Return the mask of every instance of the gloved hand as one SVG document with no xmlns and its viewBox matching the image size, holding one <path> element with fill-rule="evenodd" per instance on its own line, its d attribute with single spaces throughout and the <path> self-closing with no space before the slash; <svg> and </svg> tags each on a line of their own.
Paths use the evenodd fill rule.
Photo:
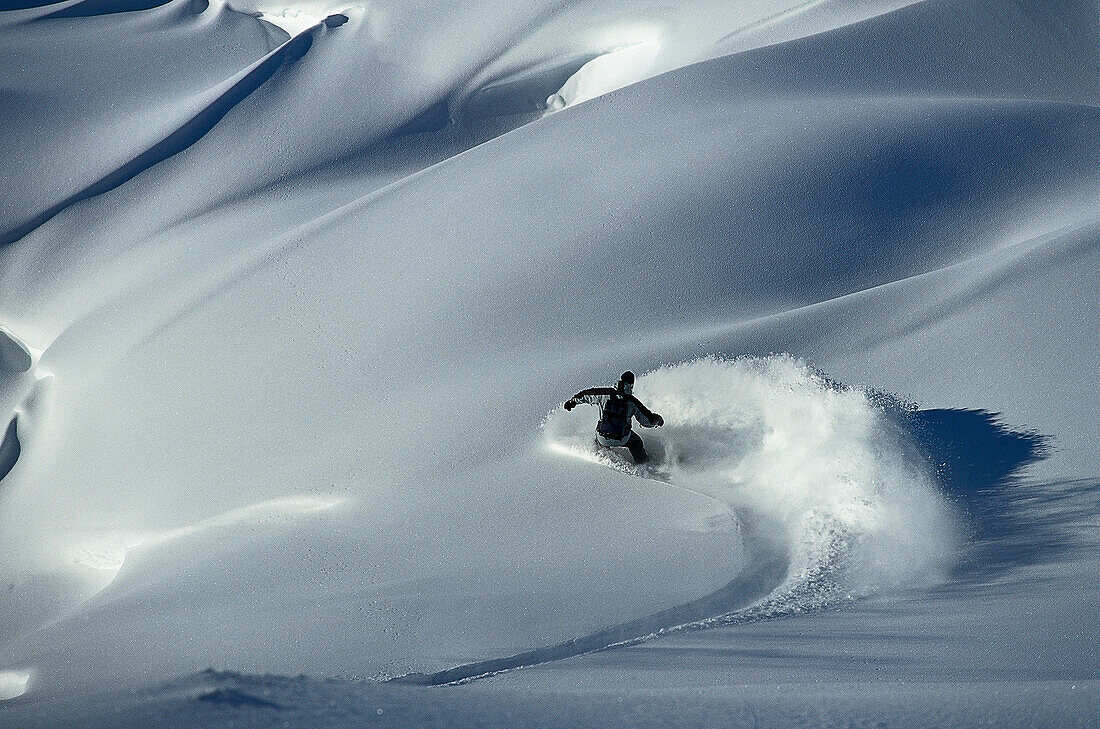
<svg viewBox="0 0 1100 729">
<path fill-rule="evenodd" d="M 572 410 L 576 405 L 577 403 L 571 399 L 564 403 L 564 410 L 568 411 Z"/>
<path fill-rule="evenodd" d="M 660 427 L 664 425 L 664 420 L 662 416 L 658 414 L 654 414 L 654 427 Z"/>
</svg>

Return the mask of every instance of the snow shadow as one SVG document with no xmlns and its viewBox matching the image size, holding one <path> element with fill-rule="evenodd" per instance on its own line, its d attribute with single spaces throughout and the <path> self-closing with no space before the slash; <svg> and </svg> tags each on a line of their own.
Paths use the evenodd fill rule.
<svg viewBox="0 0 1100 729">
<path fill-rule="evenodd" d="M 233 688 L 223 687 L 204 692 L 197 696 L 197 700 L 213 704 L 217 704 L 237 708 L 271 708 L 278 709 L 283 707 L 276 703 Z"/>
<path fill-rule="evenodd" d="M 1019 475 L 1025 467 L 1046 457 L 1048 453 L 1048 438 L 1038 433 L 1012 430 L 999 421 L 997 414 L 982 410 L 958 409 L 929 409 L 908 414 L 907 425 L 935 464 L 938 477 L 947 497 L 963 512 L 969 534 L 969 544 L 955 570 L 955 577 L 962 580 L 984 581 L 1013 568 L 1051 559 L 1072 548 L 1071 538 L 1058 527 L 1061 520 L 1054 518 L 1055 502 L 1070 498 L 1082 488 L 1097 489 L 1082 482 L 1055 489 L 1053 484 L 1039 485 L 1026 483 Z"/>
<path fill-rule="evenodd" d="M 17 385 L 22 375 L 30 370 L 33 364 L 33 360 L 29 352 L 17 339 L 0 328 L 0 399 L 7 398 Z M 0 481 L 14 468 L 21 451 L 17 430 L 17 417 L 13 414 L 0 441 Z"/>
<path fill-rule="evenodd" d="M 63 199 L 26 221 L 6 230 L 0 230 L 0 248 L 7 246 L 25 236 L 64 210 L 78 203 L 117 188 L 149 168 L 186 150 L 204 136 L 237 105 L 258 89 L 282 68 L 293 64 L 305 56 L 313 45 L 313 33 L 305 32 L 284 43 L 241 74 L 189 119 L 162 139 L 84 188 Z"/>
<path fill-rule="evenodd" d="M 68 5 L 43 17 L 50 18 L 63 18 L 86 17 L 96 15 L 146 10 L 166 4 L 170 0 L 89 0 L 85 2 Z M 0 11 L 26 10 L 36 8 L 42 8 L 50 5 L 61 4 L 58 0 L 0 0 Z"/>
<path fill-rule="evenodd" d="M 45 19 L 77 18 L 92 17 L 120 13 L 135 12 L 149 10 L 168 4 L 169 0 L 85 0 L 44 16 Z M 202 0 L 194 0 L 195 12 L 201 12 L 206 8 Z"/>
<path fill-rule="evenodd" d="M 28 371 L 33 363 L 32 357 L 25 347 L 14 337 L 0 328 L 0 376 L 14 374 L 18 374 Z"/>
<path fill-rule="evenodd" d="M 0 482 L 13 469 L 18 459 L 21 452 L 21 447 L 18 439 L 17 430 L 17 417 L 13 417 L 8 426 L 0 443 Z"/>
</svg>

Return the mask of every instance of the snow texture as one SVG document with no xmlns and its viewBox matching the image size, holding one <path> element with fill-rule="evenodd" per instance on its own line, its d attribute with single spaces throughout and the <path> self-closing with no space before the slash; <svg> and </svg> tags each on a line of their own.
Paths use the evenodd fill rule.
<svg viewBox="0 0 1100 729">
<path fill-rule="evenodd" d="M 1100 8 L 1094 0 L 862 0 L 355 2 L 312 0 L 0 0 L 0 727 L 231 726 L 1100 726 L 1097 393 L 1100 340 Z M 639 373 L 635 393 L 667 423 L 639 431 L 654 459 L 646 467 L 592 444 L 595 411 L 560 407 L 579 388 L 610 384 L 625 368 Z"/>
</svg>

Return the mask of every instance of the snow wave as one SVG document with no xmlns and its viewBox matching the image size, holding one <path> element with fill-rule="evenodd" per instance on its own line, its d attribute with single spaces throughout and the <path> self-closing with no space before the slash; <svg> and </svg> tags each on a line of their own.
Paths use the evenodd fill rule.
<svg viewBox="0 0 1100 729">
<path fill-rule="evenodd" d="M 888 417 L 887 408 L 863 391 L 839 386 L 790 356 L 775 356 L 762 359 L 703 359 L 658 370 L 640 378 L 638 388 L 669 424 L 649 437 L 663 451 L 670 480 L 710 494 L 739 510 L 779 524 L 792 552 L 792 569 L 786 588 L 798 586 L 825 567 L 837 573 L 835 588 L 853 596 L 917 581 L 940 579 L 956 544 L 956 526 L 949 507 L 941 497 L 934 476 L 909 436 Z"/>
</svg>

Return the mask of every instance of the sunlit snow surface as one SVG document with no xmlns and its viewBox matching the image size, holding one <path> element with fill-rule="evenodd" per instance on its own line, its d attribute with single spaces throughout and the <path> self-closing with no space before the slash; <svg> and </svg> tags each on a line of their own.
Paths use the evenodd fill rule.
<svg viewBox="0 0 1100 729">
<path fill-rule="evenodd" d="M 109 573 L 111 580 L 123 566 L 127 552 L 143 545 L 155 545 L 221 527 L 228 527 L 243 523 L 260 524 L 270 521 L 332 508 L 341 502 L 342 498 L 301 496 L 276 499 L 252 504 L 222 513 L 185 526 L 158 532 L 126 534 L 126 533 L 90 535 L 81 540 L 66 556 L 81 565 Z"/>
<path fill-rule="evenodd" d="M 10 699 L 22 695 L 26 690 L 30 677 L 29 673 L 14 671 L 5 671 L 0 673 L 0 699 Z"/>
<path fill-rule="evenodd" d="M 1094 1 L 739 0 L 735 2 L 299 2 L 195 0 L 8 0 L 0 11 L 0 726 L 486 726 L 1099 725 L 1097 535 L 1100 240 L 1100 13 Z M 560 407 L 578 389 L 611 383 L 626 368 L 638 372 L 637 395 L 667 421 L 640 433 L 655 459 L 643 468 L 593 445 L 594 409 Z"/>
</svg>

